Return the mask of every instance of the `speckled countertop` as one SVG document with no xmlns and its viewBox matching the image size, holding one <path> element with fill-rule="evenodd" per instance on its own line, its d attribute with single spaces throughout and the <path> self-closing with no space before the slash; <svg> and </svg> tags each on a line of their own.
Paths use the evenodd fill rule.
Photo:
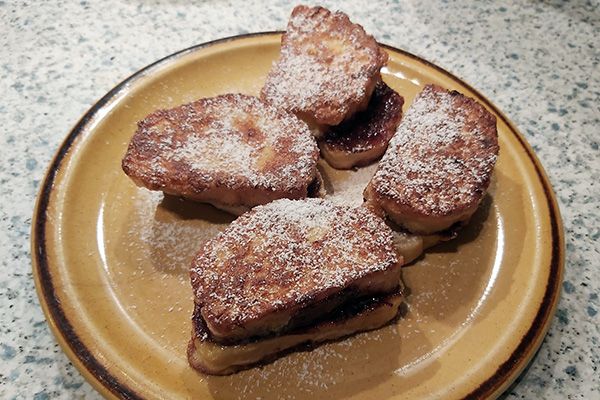
<svg viewBox="0 0 600 400">
<path fill-rule="evenodd" d="M 536 359 L 506 397 L 559 399 L 600 398 L 600 299 L 600 269 L 600 71 L 600 3 L 580 0 L 569 2 L 426 2 L 409 0 L 388 2 L 374 1 L 338 4 L 323 1 L 324 5 L 346 11 L 382 42 L 413 52 L 455 73 L 487 95 L 513 120 L 536 150 L 555 188 L 565 224 L 567 251 L 565 280 L 557 315 Z M 248 32 L 282 29 L 293 4 L 283 1 L 265 3 L 258 1 L 215 1 L 192 5 L 185 1 L 108 1 L 0 2 L 0 263 L 0 398 L 99 398 L 69 362 L 50 333 L 35 293 L 30 266 L 29 237 L 31 217 L 37 189 L 51 157 L 73 124 L 93 103 L 122 79 L 153 61 L 178 50 L 213 39 Z"/>
</svg>

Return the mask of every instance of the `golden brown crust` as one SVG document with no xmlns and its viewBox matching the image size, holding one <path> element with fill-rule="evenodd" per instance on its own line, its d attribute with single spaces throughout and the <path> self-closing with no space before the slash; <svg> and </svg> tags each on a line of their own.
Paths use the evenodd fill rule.
<svg viewBox="0 0 600 400">
<path fill-rule="evenodd" d="M 389 218 L 412 232 L 426 234 L 444 230 L 458 222 L 467 221 L 478 206 L 489 184 L 499 149 L 495 117 L 476 101 L 455 91 L 448 91 L 436 85 L 427 85 L 414 101 L 402 121 L 364 194 L 368 202 L 382 209 Z"/>
<path fill-rule="evenodd" d="M 322 156 L 333 168 L 346 169 L 365 166 L 371 164 L 383 155 L 402 118 L 402 109 L 404 98 L 397 93 L 383 82 L 378 82 L 366 110 L 356 113 L 352 118 L 330 129 L 319 142 Z"/>
<path fill-rule="evenodd" d="M 376 83 L 380 80 L 379 70 L 386 64 L 388 56 L 378 45 L 374 38 L 366 33 L 360 25 L 352 23 L 346 14 L 339 12 L 333 12 L 321 7 L 296 6 L 292 13 L 285 33 L 282 38 L 280 59 L 273 65 L 261 93 L 261 98 L 279 107 L 292 112 L 313 125 L 336 125 L 356 112 L 365 108 Z"/>
<path fill-rule="evenodd" d="M 345 290 L 354 290 L 355 296 L 389 292 L 397 288 L 402 260 L 395 251 L 391 231 L 382 220 L 363 207 L 353 208 L 337 205 L 321 199 L 306 199 L 300 201 L 280 200 L 255 208 L 232 223 L 227 229 L 205 244 L 192 263 L 191 276 L 196 302 L 201 308 L 202 315 L 215 340 L 230 341 L 275 333 L 286 327 L 294 315 L 310 306 L 323 301 Z"/>
<path fill-rule="evenodd" d="M 155 111 L 140 122 L 122 162 L 123 169 L 138 185 L 194 200 L 216 203 L 231 207 L 243 206 L 250 207 L 283 197 L 306 198 L 308 187 L 315 178 L 318 148 L 306 124 L 292 115 L 264 103 L 255 97 L 238 94 L 228 94 L 210 98 L 203 99 L 171 109 Z"/>
</svg>

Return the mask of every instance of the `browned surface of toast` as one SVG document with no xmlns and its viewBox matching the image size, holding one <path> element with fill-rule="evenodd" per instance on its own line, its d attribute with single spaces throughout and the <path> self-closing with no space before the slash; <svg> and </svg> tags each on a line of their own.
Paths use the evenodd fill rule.
<svg viewBox="0 0 600 400">
<path fill-rule="evenodd" d="M 402 107 L 405 101 L 402 97 L 382 81 L 377 84 L 369 102 L 366 110 L 356 113 L 353 117 L 330 129 L 319 142 L 323 157 L 335 168 L 345 169 L 369 165 L 381 157 L 384 153 L 402 118 Z"/>
<path fill-rule="evenodd" d="M 123 169 L 138 185 L 195 200 L 217 203 L 227 206 L 252 206 L 283 197 L 298 198 L 306 197 L 309 186 L 316 177 L 316 165 L 318 158 L 318 148 L 306 124 L 293 115 L 264 103 L 256 97 L 238 94 L 228 94 L 210 98 L 203 99 L 171 109 L 156 111 L 140 121 L 122 162 Z"/>
<path fill-rule="evenodd" d="M 282 38 L 280 59 L 273 65 L 261 93 L 261 98 L 280 108 L 290 111 L 312 124 L 321 125 L 337 125 L 357 111 L 365 108 L 375 85 L 380 79 L 380 69 L 387 61 L 388 56 L 378 45 L 374 38 L 366 33 L 360 25 L 352 23 L 346 14 L 339 12 L 333 12 L 321 7 L 296 6 L 292 13 L 285 33 Z"/>
<path fill-rule="evenodd" d="M 263 336 L 279 332 L 298 316 L 302 315 L 304 325 L 350 298 L 391 292 L 397 289 L 400 281 L 401 258 L 395 251 L 392 232 L 383 221 L 366 208 L 339 206 L 323 199 L 309 199 L 294 201 L 285 199 L 255 208 L 232 223 L 227 229 L 205 244 L 192 263 L 191 278 L 197 304 L 214 340 L 229 343 L 255 336 Z"/>
<path fill-rule="evenodd" d="M 499 150 L 495 117 L 476 101 L 455 91 L 449 91 L 434 85 L 427 85 L 414 101 L 402 121 L 365 192 L 365 196 L 369 202 L 381 208 L 395 222 L 413 232 L 420 233 L 430 233 L 444 230 L 456 223 L 467 220 L 476 209 L 488 187 Z"/>
</svg>

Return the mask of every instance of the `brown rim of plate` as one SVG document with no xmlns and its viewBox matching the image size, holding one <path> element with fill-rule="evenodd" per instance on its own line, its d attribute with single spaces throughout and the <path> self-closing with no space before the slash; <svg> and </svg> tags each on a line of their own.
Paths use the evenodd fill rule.
<svg viewBox="0 0 600 400">
<path fill-rule="evenodd" d="M 48 263 L 45 235 L 47 218 L 46 214 L 55 178 L 65 157 L 90 120 L 126 85 L 144 76 L 149 70 L 158 65 L 203 48 L 243 38 L 279 34 L 284 31 L 269 31 L 232 36 L 212 41 L 190 47 L 167 56 L 143 68 L 124 80 L 111 90 L 90 108 L 74 127 L 61 145 L 50 165 L 40 189 L 33 215 L 31 247 L 34 277 L 38 295 L 42 300 L 42 307 L 55 335 L 71 360 L 76 364 L 82 365 L 90 375 L 85 376 L 96 389 L 108 392 L 122 399 L 144 399 L 141 395 L 117 379 L 90 351 L 81 341 L 67 317 L 56 295 Z M 442 73 L 475 93 L 488 108 L 493 110 L 505 123 L 526 152 L 534 166 L 539 180 L 542 184 L 548 206 L 552 235 L 552 253 L 549 267 L 550 272 L 543 298 L 532 324 L 520 340 L 519 344 L 507 360 L 502 363 L 495 373 L 464 398 L 486 398 L 497 393 L 502 386 L 511 383 L 525 367 L 524 363 L 538 348 L 549 327 L 548 319 L 552 317 L 558 300 L 564 260 L 564 240 L 560 212 L 548 179 L 540 163 L 530 146 L 504 114 L 497 109 L 488 99 L 470 85 L 444 69 L 420 57 L 388 45 L 382 44 L 384 48 L 414 59 Z M 62 337 L 58 339 L 58 332 Z"/>
</svg>

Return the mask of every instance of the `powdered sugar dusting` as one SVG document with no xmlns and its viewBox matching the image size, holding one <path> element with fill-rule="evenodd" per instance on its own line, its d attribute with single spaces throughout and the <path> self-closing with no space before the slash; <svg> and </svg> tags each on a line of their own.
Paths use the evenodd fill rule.
<svg viewBox="0 0 600 400">
<path fill-rule="evenodd" d="M 328 165 L 324 160 L 319 160 L 319 166 L 323 169 L 324 173 L 332 183 L 333 189 L 327 193 L 327 199 L 339 205 L 354 206 L 359 206 L 364 203 L 363 196 L 363 192 L 365 187 L 373 175 L 376 169 L 376 164 L 365 167 L 359 168 L 355 170 L 337 170 Z"/>
<path fill-rule="evenodd" d="M 234 323 L 240 323 L 251 318 L 258 318 L 274 309 L 285 309 L 294 304 L 312 299 L 325 291 L 332 294 L 345 288 L 354 281 L 374 272 L 394 267 L 398 261 L 394 248 L 391 230 L 377 217 L 365 208 L 354 208 L 339 206 L 322 199 L 309 199 L 297 201 L 284 199 L 276 201 L 264 206 L 258 206 L 232 223 L 227 229 L 205 245 L 194 261 L 192 269 L 197 289 L 196 296 L 203 304 L 203 314 Z"/>
<path fill-rule="evenodd" d="M 262 92 L 263 98 L 276 106 L 297 113 L 305 113 L 319 122 L 334 125 L 340 122 L 352 108 L 362 101 L 367 95 L 367 87 L 387 59 L 373 38 L 365 33 L 361 26 L 351 23 L 346 15 L 340 12 L 331 13 L 325 9 L 299 6 L 293 12 L 282 40 L 282 46 L 279 60 L 272 67 Z"/>
<path fill-rule="evenodd" d="M 229 94 L 201 100 L 169 110 L 159 111 L 149 116 L 141 122 L 125 157 L 124 165 L 128 174 L 134 176 L 151 188 L 165 188 L 183 195 L 193 194 L 213 186 L 248 187 L 279 191 L 299 190 L 308 185 L 314 176 L 318 152 L 316 144 L 306 124 L 295 117 L 266 104 L 254 97 L 238 94 Z"/>
<path fill-rule="evenodd" d="M 131 254 L 139 253 L 146 257 L 136 260 L 141 264 L 151 259 L 157 270 L 165 273 L 176 274 L 181 280 L 185 286 L 189 285 L 189 264 L 197 251 L 200 238 L 212 238 L 225 228 L 225 224 L 211 224 L 193 219 L 186 219 L 180 218 L 168 211 L 165 206 L 160 206 L 164 198 L 162 193 L 138 188 L 133 199 L 133 208 L 130 225 L 127 232 L 127 237 L 133 239 L 122 244 Z M 133 275 L 144 274 L 145 265 L 138 265 L 138 271 L 134 271 Z"/>
<path fill-rule="evenodd" d="M 446 215 L 480 200 L 488 184 L 497 156 L 498 148 L 495 121 L 493 116 L 473 100 L 454 92 L 449 92 L 441 88 L 429 85 L 423 91 L 413 102 L 393 137 L 373 179 L 373 186 L 380 195 L 389 197 L 411 207 L 416 211 L 427 214 Z"/>
</svg>

